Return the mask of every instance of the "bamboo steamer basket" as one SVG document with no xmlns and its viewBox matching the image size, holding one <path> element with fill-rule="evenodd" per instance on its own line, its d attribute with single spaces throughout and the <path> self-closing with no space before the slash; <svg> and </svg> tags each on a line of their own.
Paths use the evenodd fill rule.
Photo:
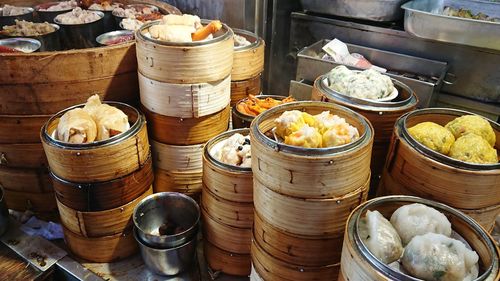
<svg viewBox="0 0 500 281">
<path fill-rule="evenodd" d="M 367 199 L 369 188 L 369 178 L 365 178 L 365 184 L 356 190 L 342 196 L 325 199 L 318 199 L 298 198 L 289 196 L 275 192 L 265 186 L 258 180 L 254 177 L 254 201 L 255 211 L 260 217 L 264 218 L 280 232 L 294 234 L 301 236 L 309 236 L 317 239 L 338 237 L 345 225 L 346 220 L 352 210 Z"/>
<path fill-rule="evenodd" d="M 349 108 L 359 113 L 368 119 L 374 128 L 375 134 L 372 154 L 371 167 L 373 179 L 372 180 L 372 187 L 376 188 L 381 175 L 389 147 L 394 125 L 397 119 L 402 115 L 415 109 L 418 103 L 418 99 L 414 91 L 409 87 L 403 83 L 393 79 L 391 79 L 399 94 L 397 98 L 389 102 L 380 102 L 349 97 L 327 87 L 323 82 L 327 79 L 327 75 L 323 75 L 315 80 L 312 92 L 312 100 L 330 102 L 338 104 Z"/>
<path fill-rule="evenodd" d="M 200 193 L 202 189 L 202 172 L 201 170 L 193 172 L 172 172 L 160 169 L 155 169 L 155 173 L 154 186 L 155 193 L 162 192 L 178 192 L 186 194 Z"/>
<path fill-rule="evenodd" d="M 204 144 L 189 145 L 185 146 L 170 145 L 151 140 L 151 147 L 153 154 L 154 164 L 155 168 L 173 172 L 199 172 L 202 168 L 202 157 Z"/>
<path fill-rule="evenodd" d="M 262 248 L 257 241 L 253 239 L 251 244 L 252 246 L 251 252 L 252 258 L 252 263 L 258 274 L 263 280 L 280 281 L 314 281 L 335 280 L 337 279 L 340 268 L 339 264 L 335 264 L 319 267 L 313 267 L 297 266 L 289 264 L 274 257 L 262 249 Z"/>
<path fill-rule="evenodd" d="M 432 207 L 444 214 L 452 224 L 452 229 L 467 241 L 473 250 L 476 251 L 480 259 L 479 265 L 480 276 L 477 280 L 489 280 L 487 281 L 499 280 L 500 276 L 499 271 L 499 258 L 500 252 L 490 236 L 482 229 L 480 225 L 462 213 L 446 205 L 417 197 L 405 196 L 387 196 L 373 199 L 361 205 L 353 211 L 346 224 L 344 243 L 342 251 L 341 271 L 342 276 L 339 280 L 379 281 L 398 280 L 405 281 L 416 280 L 420 280 L 395 271 L 374 257 L 369 251 L 361 240 L 358 233 L 357 226 L 361 217 L 364 215 L 367 210 L 377 210 L 387 218 L 398 208 L 404 205 L 415 203 L 420 203 Z"/>
<path fill-rule="evenodd" d="M 230 253 L 243 254 L 250 254 L 250 248 L 252 232 L 251 228 L 240 228 L 227 225 L 220 222 L 209 214 L 202 204 L 203 237 L 208 241 L 217 247 Z"/>
<path fill-rule="evenodd" d="M 161 115 L 173 117 L 186 118 L 197 118 L 213 114 L 222 110 L 230 103 L 230 78 L 229 76 L 221 80 L 207 83 L 187 84 L 174 84 L 161 82 L 150 79 L 139 73 L 139 83 L 141 104 L 150 111 Z"/>
<path fill-rule="evenodd" d="M 250 78 L 246 80 L 238 81 L 231 81 L 231 106 L 233 106 L 239 101 L 251 95 L 257 96 L 257 95 L 261 94 L 261 74 L 259 74 L 254 77 Z"/>
<path fill-rule="evenodd" d="M 50 119 L 51 115 L 0 115 L 0 144 L 28 144 L 39 143 L 40 141 L 39 131 L 45 122 Z"/>
<path fill-rule="evenodd" d="M 204 241 L 204 252 L 205 258 L 209 267 L 214 271 L 219 271 L 223 272 L 227 274 L 238 276 L 247 276 L 250 274 L 251 262 L 251 256 L 248 254 L 237 254 L 228 252 L 221 249 L 215 246 L 208 241 Z"/>
<path fill-rule="evenodd" d="M 53 193 L 53 189 L 48 172 L 46 168 L 35 169 L 23 168 L 14 168 L 0 167 L 0 184 L 4 189 L 17 192 L 24 193 Z"/>
<path fill-rule="evenodd" d="M 237 133 L 244 135 L 249 135 L 249 129 L 241 129 L 239 130 L 234 130 L 223 133 L 215 137 L 206 144 L 203 154 L 203 179 L 204 187 L 209 192 L 212 197 L 223 199 L 225 202 L 229 201 L 236 207 L 235 211 L 238 211 L 240 206 L 244 209 L 249 209 L 248 203 L 253 203 L 253 176 L 251 168 L 242 167 L 230 165 L 221 162 L 213 157 L 212 150 L 218 144 L 222 141 Z"/>
<path fill-rule="evenodd" d="M 233 29 L 235 34 L 246 38 L 251 44 L 247 46 L 234 47 L 234 60 L 231 75 L 233 81 L 240 81 L 250 79 L 258 75 L 263 72 L 264 68 L 265 44 L 264 40 L 260 38 L 255 34 L 248 31 L 243 30 L 239 29 Z"/>
<path fill-rule="evenodd" d="M 340 262 L 341 251 L 341 247 L 344 235 L 340 234 L 335 237 L 322 237 L 318 238 L 306 236 L 301 236 L 281 231 L 269 223 L 266 219 L 262 218 L 256 212 L 254 220 L 254 238 L 261 247 L 265 251 L 274 257 L 281 260 L 286 261 L 291 264 L 305 266 L 323 266 Z"/>
<path fill-rule="evenodd" d="M 145 119 L 141 113 L 132 107 L 123 103 L 111 102 L 106 103 L 122 110 L 128 117 L 131 124 L 130 129 L 123 133 L 107 140 L 84 144 L 71 144 L 58 141 L 51 137 L 56 129 L 60 117 L 69 110 L 84 106 L 80 105 L 71 107 L 56 114 L 43 126 L 41 133 L 41 138 L 51 171 L 59 178 L 69 181 L 83 183 L 102 182 L 122 177 L 131 173 L 139 169 L 146 161 L 149 157 L 150 152 Z"/>
<path fill-rule="evenodd" d="M 127 43 L 111 46 L 66 51 L 44 52 L 38 52 L 27 54 L 0 54 L 2 62 L 2 70 L 0 74 L 0 92 L 10 94 L 0 95 L 0 114 L 15 115 L 46 115 L 53 114 L 67 107 L 84 102 L 88 97 L 90 93 L 98 93 L 102 99 L 126 102 L 134 102 L 138 91 L 137 72 L 137 64 L 134 43 Z"/>
<path fill-rule="evenodd" d="M 59 202 L 68 207 L 75 210 L 85 212 L 97 212 L 115 208 L 126 204 L 132 201 L 148 190 L 152 186 L 154 176 L 152 166 L 151 156 L 140 169 L 124 177 L 109 181 L 103 182 L 84 184 L 66 181 L 51 173 L 52 183 Z"/>
<path fill-rule="evenodd" d="M 245 97 L 237 102 L 232 108 L 232 120 L 233 128 L 248 128 L 255 117 L 243 113 L 238 110 L 237 107 L 239 103 L 243 103 L 247 101 L 248 97 Z M 255 97 L 257 97 L 260 99 L 272 98 L 273 99 L 281 101 L 288 97 L 276 95 L 259 95 Z"/>
<path fill-rule="evenodd" d="M 0 144 L 0 166 L 4 167 L 21 168 L 38 168 L 47 167 L 47 162 L 43 148 L 42 143 L 34 143 L 30 144 Z"/>
<path fill-rule="evenodd" d="M 222 80 L 230 75 L 233 63 L 233 32 L 228 26 L 224 24 L 221 30 L 215 34 L 213 39 L 187 43 L 175 43 L 156 40 L 151 38 L 146 35 L 150 27 L 161 23 L 161 21 L 156 21 L 143 25 L 136 34 L 136 48 L 138 67 L 139 72 L 146 77 L 157 81 L 180 84 L 188 84 L 209 82 Z M 208 20 L 201 23 L 207 24 Z"/>
<path fill-rule="evenodd" d="M 198 118 L 181 118 L 164 116 L 150 111 L 143 107 L 143 111 L 145 112 L 152 138 L 158 142 L 174 145 L 188 145 L 201 144 L 206 142 L 213 137 L 227 130 L 228 129 L 230 114 L 229 106 L 224 109 L 216 113 Z"/>
<path fill-rule="evenodd" d="M 202 193 L 201 200 L 202 204 L 207 212 L 214 218 L 219 222 L 231 226 L 241 228 L 251 228 L 253 224 L 253 215 L 254 215 L 252 203 L 243 203 L 230 201 L 219 197 L 210 192 L 205 186 Z"/>
<path fill-rule="evenodd" d="M 64 236 L 66 244 L 71 252 L 78 257 L 92 262 L 101 263 L 106 263 L 116 261 L 128 257 L 137 252 L 138 248 L 132 232 L 132 228 L 125 231 L 125 232 L 113 235 L 96 238 L 89 238 L 77 235 L 78 234 L 73 233 L 63 226 Z"/>
<path fill-rule="evenodd" d="M 93 238 L 106 236 L 110 236 L 124 232 L 128 228 L 132 226 L 131 216 L 136 205 L 143 199 L 149 195 L 153 194 L 153 190 L 151 186 L 147 191 L 135 199 L 124 205 L 112 209 L 94 212 L 84 212 L 75 210 L 65 205 L 58 200 L 56 200 L 62 224 L 71 232 L 80 236 L 85 237 Z"/>
<path fill-rule="evenodd" d="M 5 201 L 8 209 L 12 209 L 18 211 L 24 211 L 29 210 L 38 213 L 52 214 L 57 213 L 57 208 L 55 200 L 55 196 L 53 192 L 39 193 L 33 193 L 16 191 L 5 189 L 4 190 Z"/>
<path fill-rule="evenodd" d="M 473 113 L 459 110 L 434 108 L 428 109 L 416 110 L 401 117 L 396 123 L 391 145 L 384 170 L 384 174 L 379 190 L 381 195 L 390 195 L 394 190 L 400 194 L 413 195 L 441 202 L 469 213 L 473 213 L 477 216 L 481 217 L 480 211 L 487 211 L 486 217 L 491 217 L 490 222 L 481 218 L 484 228 L 490 228 L 494 223 L 494 219 L 500 210 L 498 206 L 500 201 L 500 163 L 488 165 L 473 164 L 459 161 L 433 151 L 427 148 L 416 141 L 408 134 L 407 129 L 421 122 L 429 121 L 444 125 L 457 117 Z M 496 147 L 498 151 L 500 147 L 500 125 L 488 119 L 494 130 L 497 138 Z"/>
<path fill-rule="evenodd" d="M 254 175 L 254 180 L 269 189 L 273 190 L 277 196 L 290 196 L 305 199 L 331 199 L 337 197 L 342 197 L 354 191 L 359 191 L 361 187 L 365 185 L 370 174 L 370 162 L 373 139 L 373 129 L 370 123 L 362 116 L 349 109 L 332 103 L 316 102 L 292 102 L 267 110 L 256 117 L 252 123 L 250 131 L 252 147 L 252 168 Z M 275 141 L 264 134 L 274 128 L 274 120 L 284 112 L 292 110 L 306 111 L 311 114 L 318 114 L 324 111 L 329 111 L 345 119 L 350 124 L 358 129 L 360 138 L 349 144 L 342 146 L 328 148 L 312 149 L 290 146 Z"/>
</svg>

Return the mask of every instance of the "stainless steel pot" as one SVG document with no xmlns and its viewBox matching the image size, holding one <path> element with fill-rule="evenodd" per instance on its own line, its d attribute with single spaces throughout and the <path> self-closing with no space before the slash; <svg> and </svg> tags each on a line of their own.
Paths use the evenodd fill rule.
<svg viewBox="0 0 500 281">
<path fill-rule="evenodd" d="M 49 2 L 47 3 L 39 4 L 34 7 L 39 21 L 44 22 L 53 23 L 54 19 L 57 15 L 69 12 L 74 8 L 78 7 L 76 6 L 75 6 L 69 9 L 54 11 L 43 11 L 39 9 L 48 9 L 49 7 L 57 5 L 60 2 Z"/>
<path fill-rule="evenodd" d="M 62 35 L 61 39 L 63 48 L 68 49 L 79 49 L 97 47 L 98 45 L 96 41 L 97 36 L 104 33 L 104 28 L 103 21 L 104 13 L 92 11 L 99 15 L 100 19 L 93 22 L 81 24 L 63 24 L 54 19 L 54 22 L 61 27 Z"/>
<path fill-rule="evenodd" d="M 6 25 L 14 25 L 16 19 L 18 20 L 33 21 L 33 15 L 34 9 L 29 7 L 26 7 L 27 10 L 26 13 L 20 15 L 10 16 L 2 16 L 3 12 L 3 8 L 0 8 L 0 28 Z"/>
<path fill-rule="evenodd" d="M 41 44 L 39 51 L 56 51 L 61 50 L 60 32 L 60 27 L 56 24 L 51 24 L 55 29 L 54 31 L 46 34 L 34 36 L 13 36 L 3 35 L 9 38 L 17 37 L 22 38 L 30 38 L 38 40 Z"/>
</svg>

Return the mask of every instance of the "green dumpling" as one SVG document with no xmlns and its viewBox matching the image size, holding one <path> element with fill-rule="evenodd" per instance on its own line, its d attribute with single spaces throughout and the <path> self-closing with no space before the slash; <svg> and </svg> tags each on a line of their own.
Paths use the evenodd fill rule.
<svg viewBox="0 0 500 281">
<path fill-rule="evenodd" d="M 449 156 L 456 159 L 466 162 L 480 164 L 496 164 L 498 161 L 497 151 L 492 147 L 489 144 L 484 138 L 475 134 L 471 133 L 458 138 L 452 146 L 450 150 Z"/>
<path fill-rule="evenodd" d="M 480 116 L 476 115 L 466 115 L 459 117 L 448 123 L 445 127 L 452 132 L 456 139 L 460 137 L 469 133 L 473 133 L 484 138 L 493 148 L 496 142 L 496 136 L 494 131 L 492 127 L 488 121 Z"/>
<path fill-rule="evenodd" d="M 408 129 L 409 134 L 417 141 L 423 145 L 433 150 L 446 155 L 448 154 L 451 147 L 455 141 L 453 134 L 448 130 L 442 126 L 432 122 L 422 122 Z"/>
</svg>

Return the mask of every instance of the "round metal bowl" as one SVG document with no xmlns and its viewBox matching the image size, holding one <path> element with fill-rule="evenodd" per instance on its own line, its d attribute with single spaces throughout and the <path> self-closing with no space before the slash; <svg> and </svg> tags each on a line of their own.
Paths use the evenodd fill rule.
<svg viewBox="0 0 500 281">
<path fill-rule="evenodd" d="M 104 14 L 103 19 L 104 32 L 108 32 L 113 31 L 118 29 L 118 24 L 115 19 L 113 15 L 113 10 L 115 9 L 109 10 L 89 9 L 91 11 L 101 12 Z M 118 4 L 119 4 L 120 7 L 123 7 L 123 4 L 119 3 L 115 3 Z"/>
<path fill-rule="evenodd" d="M 146 7 L 151 9 L 154 12 L 160 12 L 160 11 L 159 7 L 149 4 L 143 4 L 145 3 L 139 4 L 132 4 L 126 5 L 122 8 L 127 9 L 133 8 L 137 11 L 141 10 Z M 112 15 L 114 19 L 116 26 L 119 26 L 121 22 L 125 17 L 124 17 L 117 15 L 115 11 L 112 11 Z"/>
<path fill-rule="evenodd" d="M 153 272 L 160 275 L 171 276 L 184 272 L 190 268 L 196 256 L 196 249 L 197 237 L 195 236 L 185 243 L 176 247 L 165 249 L 160 249 L 148 246 L 138 235 L 138 230 L 134 228 L 134 236 L 139 245 L 142 258 L 147 267 Z"/>
<path fill-rule="evenodd" d="M 416 140 L 409 134 L 408 129 L 416 124 L 414 120 L 419 120 L 419 122 L 423 122 L 425 120 L 425 116 L 429 114 L 435 114 L 444 116 L 450 121 L 458 117 L 465 115 L 476 115 L 473 113 L 461 110 L 445 108 L 429 108 L 425 109 L 415 110 L 404 115 L 397 120 L 395 129 L 395 133 L 405 140 L 416 150 L 420 153 L 427 156 L 432 159 L 441 163 L 457 168 L 479 171 L 492 170 L 496 170 L 500 169 L 500 163 L 492 164 L 478 164 L 461 161 L 435 151 L 423 145 Z M 482 117 L 490 123 L 494 131 L 500 132 L 500 124 L 484 117 Z M 499 145 L 500 140 L 497 140 L 496 149 L 500 149 Z"/>
<path fill-rule="evenodd" d="M 142 200 L 135 208 L 133 214 L 133 220 L 134 224 L 137 229 L 137 234 L 142 241 L 147 245 L 151 247 L 163 249 L 176 247 L 190 241 L 197 234 L 200 217 L 200 209 L 197 203 L 193 199 L 186 195 L 174 192 L 161 192 L 149 196 Z M 171 235 L 161 235 L 159 229 L 168 222 L 172 222 L 177 225 L 183 228 L 182 232 Z"/>
<path fill-rule="evenodd" d="M 237 110 L 237 105 L 247 100 L 249 98 L 244 98 L 236 103 L 236 104 L 232 109 L 232 120 L 233 128 L 237 129 L 238 128 L 248 128 L 253 120 L 254 120 L 255 116 L 251 116 L 243 113 Z M 259 95 L 255 97 L 262 98 L 272 98 L 278 100 L 282 100 L 286 98 L 285 96 L 271 95 Z"/>
<path fill-rule="evenodd" d="M 41 44 L 39 51 L 57 51 L 61 50 L 60 33 L 60 29 L 59 25 L 51 23 L 53 24 L 49 24 L 55 28 L 55 30 L 54 31 L 46 34 L 33 36 L 14 36 L 4 35 L 2 36 L 13 38 L 15 37 L 20 38 L 30 38 L 38 40 Z"/>
<path fill-rule="evenodd" d="M 41 22 L 46 22 L 53 23 L 54 19 L 57 15 L 69 12 L 73 10 L 73 8 L 76 8 L 77 6 L 67 9 L 54 11 L 50 11 L 40 10 L 43 9 L 47 9 L 52 6 L 54 6 L 60 3 L 61 2 L 49 2 L 37 5 L 34 7 L 38 18 Z"/>
<path fill-rule="evenodd" d="M 79 49 L 97 47 L 98 45 L 96 41 L 97 36 L 104 33 L 104 27 L 103 23 L 104 13 L 95 11 L 91 11 L 97 14 L 100 18 L 94 22 L 79 24 L 66 24 L 60 23 L 55 17 L 54 22 L 59 25 L 60 25 L 62 33 L 61 41 L 64 49 Z"/>
<path fill-rule="evenodd" d="M 347 222 L 346 231 L 346 239 L 343 250 L 345 250 L 346 244 L 350 243 L 356 253 L 375 270 L 378 272 L 378 276 L 382 275 L 389 280 L 414 281 L 421 280 L 397 271 L 377 259 L 366 247 L 359 234 L 359 226 L 361 218 L 363 217 L 367 210 L 376 210 L 386 217 L 390 217 L 395 210 L 402 206 L 415 203 L 420 203 L 431 207 L 444 214 L 452 224 L 453 231 L 466 240 L 473 250 L 475 250 L 480 256 L 480 276 L 473 281 L 486 280 L 494 280 L 498 273 L 499 261 L 499 253 L 497 248 L 491 238 L 479 224 L 472 219 L 461 212 L 444 204 L 422 198 L 409 196 L 396 195 L 396 196 L 379 197 L 371 200 L 361 205 L 352 212 Z M 487 251 L 489 257 L 485 257 L 480 254 Z"/>
<path fill-rule="evenodd" d="M 41 45 L 41 44 L 38 40 L 30 38 L 9 38 L 5 39 L 0 39 L 0 46 L 3 46 L 20 50 L 22 54 L 23 53 L 31 53 L 36 51 L 40 49 Z"/>
<path fill-rule="evenodd" d="M 96 40 L 101 46 L 106 46 L 120 44 L 129 42 L 133 40 L 134 40 L 134 32 L 129 30 L 119 30 L 117 31 L 113 31 L 102 34 L 97 37 Z M 112 40 L 120 37 L 121 36 L 131 36 L 132 39 L 128 41 L 112 44 L 107 43 L 108 40 Z"/>
<path fill-rule="evenodd" d="M 2 16 L 3 12 L 3 8 L 0 8 L 0 28 L 6 25 L 14 25 L 16 19 L 18 20 L 33 21 L 33 15 L 34 9 L 30 7 L 21 7 L 26 9 L 26 13 L 18 15 L 12 16 Z"/>
<path fill-rule="evenodd" d="M 222 141 L 227 139 L 233 135 L 237 133 L 241 134 L 241 135 L 245 136 L 249 135 L 250 131 L 247 127 L 242 129 L 231 130 L 218 135 L 207 142 L 204 148 L 204 155 L 209 161 L 215 165 L 227 170 L 234 170 L 247 172 L 251 172 L 251 167 L 243 167 L 232 165 L 227 164 L 222 162 L 218 160 L 213 156 L 212 149 L 216 146 Z"/>
<path fill-rule="evenodd" d="M 234 49 L 236 51 L 241 51 L 255 48 L 263 44 L 263 40 L 260 39 L 256 34 L 249 31 L 244 30 L 240 29 L 236 29 L 234 28 L 233 30 L 234 34 L 244 37 L 248 40 L 251 44 L 247 46 L 235 46 Z"/>
</svg>

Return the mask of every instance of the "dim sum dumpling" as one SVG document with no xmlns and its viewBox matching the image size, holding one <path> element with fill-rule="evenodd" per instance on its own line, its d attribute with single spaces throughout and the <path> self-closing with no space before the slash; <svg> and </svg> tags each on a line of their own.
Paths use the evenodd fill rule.
<svg viewBox="0 0 500 281">
<path fill-rule="evenodd" d="M 412 238 L 418 235 L 422 235 L 428 233 L 433 233 L 442 234 L 448 237 L 450 236 L 452 231 L 451 224 L 445 215 L 435 209 L 419 203 L 415 203 L 400 207 L 393 213 L 390 219 L 391 223 L 398 233 L 404 245 L 408 244 Z"/>
<path fill-rule="evenodd" d="M 302 128 L 304 124 L 308 124 L 309 126 L 314 127 L 316 121 L 313 116 L 305 112 L 302 112 L 298 110 L 293 110 L 289 111 L 285 111 L 274 121 L 276 126 L 276 134 L 281 137 L 284 138 L 294 132 Z"/>
<path fill-rule="evenodd" d="M 97 133 L 97 129 L 96 124 L 89 114 L 81 108 L 77 108 L 67 111 L 60 119 L 57 128 L 56 132 L 58 140 L 65 142 L 78 144 L 85 143 L 93 142 L 96 138 Z"/>
<path fill-rule="evenodd" d="M 445 236 L 441 234 L 429 233 L 413 238 L 406 247 L 402 259 L 403 266 L 412 276 L 429 281 L 470 281 L 476 279 L 478 275 L 478 262 L 479 258 L 476 252 L 469 249 L 460 241 Z"/>
<path fill-rule="evenodd" d="M 96 140 L 99 141 L 109 139 L 109 138 L 124 132 L 130 128 L 130 124 L 128 122 L 128 116 L 124 112 L 117 108 L 106 104 L 102 104 L 100 100 L 98 95 L 93 95 L 88 99 L 86 104 L 83 109 L 88 112 L 95 122 L 97 126 L 97 135 Z"/>
<path fill-rule="evenodd" d="M 473 133 L 469 133 L 458 138 L 455 142 L 451 147 L 448 155 L 452 158 L 462 161 L 479 164 L 494 164 L 498 163 L 498 159 L 497 152 L 485 139 L 480 136 Z"/>
<path fill-rule="evenodd" d="M 408 133 L 417 141 L 423 145 L 437 152 L 447 155 L 451 147 L 455 141 L 455 138 L 451 132 L 442 126 L 438 124 L 431 122 L 422 122 L 408 129 Z"/>
<path fill-rule="evenodd" d="M 493 147 L 496 142 L 496 136 L 494 131 L 492 127 L 488 121 L 482 117 L 477 115 L 465 115 L 455 119 L 447 124 L 446 124 L 445 128 L 449 130 L 454 135 L 456 139 L 469 133 L 473 133 L 483 138 Z"/>
<path fill-rule="evenodd" d="M 306 124 L 298 130 L 285 137 L 285 144 L 307 148 L 317 148 L 321 147 L 322 143 L 322 137 L 317 129 Z"/>
<path fill-rule="evenodd" d="M 397 232 L 386 218 L 378 211 L 367 211 L 366 216 L 360 220 L 360 235 L 363 242 L 371 253 L 385 264 L 389 264 L 399 259 L 403 252 L 403 248 L 400 237 Z"/>
</svg>

